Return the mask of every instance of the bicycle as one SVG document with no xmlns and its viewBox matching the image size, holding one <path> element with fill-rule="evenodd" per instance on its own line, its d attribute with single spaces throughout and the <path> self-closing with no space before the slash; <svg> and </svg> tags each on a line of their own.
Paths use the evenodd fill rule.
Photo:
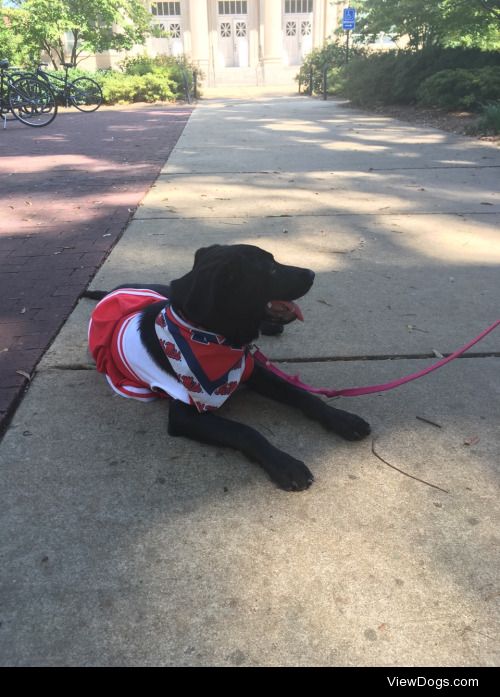
<svg viewBox="0 0 500 697">
<path fill-rule="evenodd" d="M 51 123 L 57 115 L 57 106 L 54 94 L 48 85 L 32 76 L 16 72 L 8 72 L 10 62 L 4 58 L 0 63 L 0 114 L 4 121 L 4 129 L 8 119 L 7 114 L 12 113 L 15 118 L 24 124 L 33 127 L 42 127 Z"/>
<path fill-rule="evenodd" d="M 76 66 L 71 63 L 62 63 L 65 73 L 64 78 L 54 74 L 46 72 L 43 67 L 49 65 L 46 63 L 39 63 L 34 75 L 49 85 L 66 107 L 73 105 L 79 110 L 83 112 L 92 112 L 98 109 L 103 101 L 103 94 L 100 85 L 92 79 L 87 77 L 80 77 L 73 80 L 68 80 L 68 70 Z"/>
</svg>

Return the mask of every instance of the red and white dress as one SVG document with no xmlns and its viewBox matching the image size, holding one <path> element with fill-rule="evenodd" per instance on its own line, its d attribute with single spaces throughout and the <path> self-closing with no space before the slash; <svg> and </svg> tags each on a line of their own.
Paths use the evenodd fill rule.
<svg viewBox="0 0 500 697">
<path fill-rule="evenodd" d="M 149 289 L 131 289 L 123 288 L 110 293 L 97 304 L 90 319 L 88 337 L 90 351 L 96 363 L 97 370 L 105 375 L 111 387 L 121 396 L 146 401 L 168 397 L 194 405 L 200 413 L 219 408 L 236 389 L 240 383 L 248 379 L 253 369 L 253 359 L 246 347 L 231 346 L 224 337 L 190 325 L 177 315 L 169 303 L 156 317 L 155 328 L 159 342 L 176 375 L 169 375 L 155 363 L 141 342 L 139 331 L 140 312 L 150 304 L 167 299 L 163 296 Z"/>
</svg>

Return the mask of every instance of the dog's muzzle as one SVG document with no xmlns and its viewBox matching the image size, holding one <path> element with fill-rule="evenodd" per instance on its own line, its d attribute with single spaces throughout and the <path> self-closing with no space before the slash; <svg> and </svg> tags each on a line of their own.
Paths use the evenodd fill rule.
<svg viewBox="0 0 500 697">
<path fill-rule="evenodd" d="M 266 309 L 266 318 L 272 321 L 282 324 L 287 324 L 297 319 L 304 321 L 302 312 L 297 304 L 292 301 L 287 301 L 276 300 L 268 302 Z"/>
</svg>

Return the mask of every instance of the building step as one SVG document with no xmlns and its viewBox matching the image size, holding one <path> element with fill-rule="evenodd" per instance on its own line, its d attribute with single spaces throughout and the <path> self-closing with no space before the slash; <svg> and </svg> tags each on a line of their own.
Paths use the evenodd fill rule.
<svg viewBox="0 0 500 697">
<path fill-rule="evenodd" d="M 274 66 L 271 74 L 269 70 L 266 76 L 265 69 L 261 66 L 250 68 L 240 68 L 236 67 L 226 68 L 217 68 L 210 78 L 205 80 L 205 85 L 216 87 L 241 85 L 245 86 L 276 85 L 289 85 L 296 84 L 294 78 L 298 73 L 300 66 Z"/>
</svg>

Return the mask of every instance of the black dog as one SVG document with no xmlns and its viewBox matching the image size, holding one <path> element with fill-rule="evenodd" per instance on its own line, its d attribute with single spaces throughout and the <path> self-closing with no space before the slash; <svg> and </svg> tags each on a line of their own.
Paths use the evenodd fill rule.
<svg viewBox="0 0 500 697">
<path fill-rule="evenodd" d="M 275 447 L 255 429 L 219 416 L 212 411 L 232 393 L 242 379 L 249 388 L 261 394 L 299 409 L 307 416 L 347 440 L 359 440 L 370 434 L 370 427 L 363 419 L 332 407 L 319 398 L 277 377 L 251 358 L 248 345 L 261 333 L 279 333 L 284 325 L 302 315 L 294 301 L 308 292 L 314 280 L 314 273 L 307 269 L 278 264 L 270 253 L 251 245 L 214 246 L 197 250 L 192 270 L 168 286 L 145 284 L 121 286 L 110 294 L 89 291 L 85 296 L 104 299 L 95 309 L 92 322 L 96 325 L 99 308 L 127 292 L 122 289 L 148 289 L 130 291 L 132 296 L 146 292 L 151 296 L 136 315 L 138 338 L 147 360 L 160 375 L 160 380 L 148 379 L 148 393 L 169 390 L 162 385 L 168 379 L 180 389 L 189 391 L 189 398 L 175 396 L 170 403 L 168 431 L 171 436 L 184 436 L 206 443 L 234 448 L 260 464 L 277 485 L 286 490 L 303 490 L 310 486 L 314 477 L 304 463 Z M 229 358 L 230 368 L 223 379 L 209 377 L 199 368 L 197 351 L 211 359 L 211 351 L 224 351 L 221 359 L 226 367 Z M 99 371 L 109 374 L 109 360 L 91 346 Z M 119 391 L 130 389 L 124 380 L 115 380 Z M 181 349 L 193 369 L 189 371 Z M 207 370 L 213 372 L 212 364 Z"/>
</svg>

